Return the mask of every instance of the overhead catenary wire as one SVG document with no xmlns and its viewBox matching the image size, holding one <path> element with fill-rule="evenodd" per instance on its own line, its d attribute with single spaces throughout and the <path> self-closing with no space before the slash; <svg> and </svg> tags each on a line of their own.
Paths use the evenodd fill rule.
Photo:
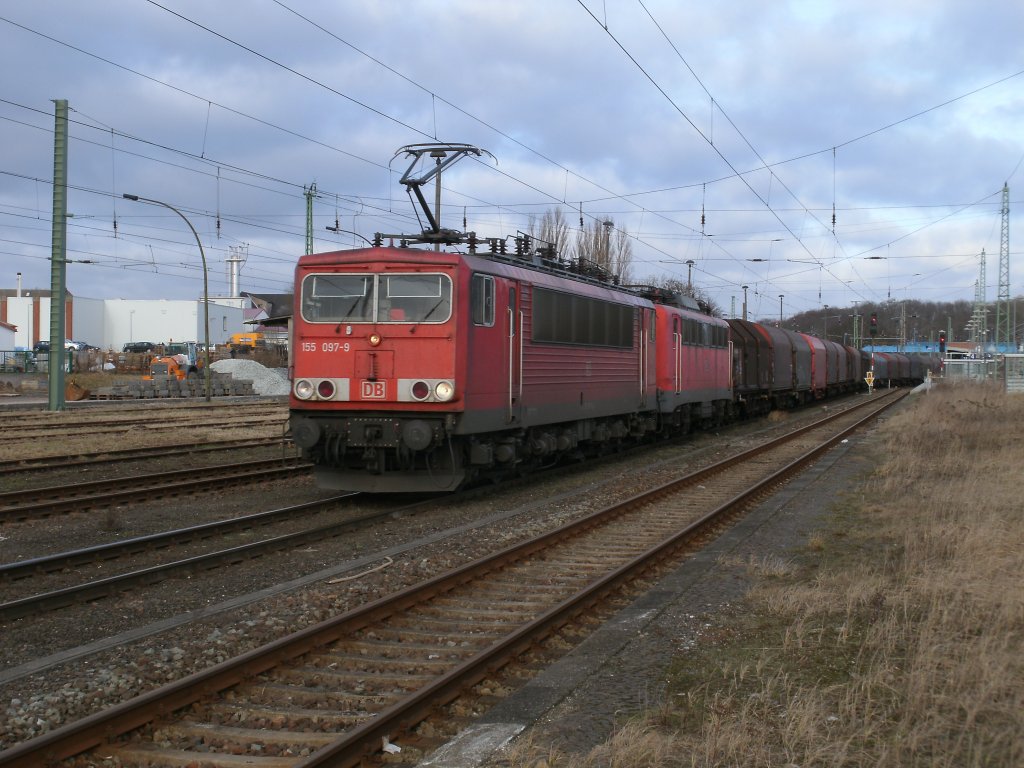
<svg viewBox="0 0 1024 768">
<path fill-rule="evenodd" d="M 207 122 L 206 127 L 208 130 L 209 124 L 209 118 L 212 110 L 213 102 L 208 100 L 206 105 L 207 107 Z M 200 152 L 200 157 L 205 157 L 207 150 L 207 146 L 205 141 L 206 137 L 206 131 L 204 128 L 204 143 L 202 152 Z M 640 208 L 641 215 L 643 215 L 644 211 L 649 210 L 640 205 Z M 435 110 L 435 129 L 434 131 L 436 135 L 436 107 Z M 432 96 L 432 99 L 439 100 L 441 97 L 436 97 Z M 568 177 L 569 170 L 566 168 L 566 176 Z M 565 192 L 563 191 L 562 197 L 564 202 Z M 616 197 L 615 199 L 622 199 L 621 195 Z M 773 206 L 777 210 L 782 210 L 777 206 Z M 281 6 L 285 7 L 282 2 L 277 4 Z M 712 97 L 712 105 L 716 104 L 715 103 Z M 685 231 L 692 231 L 688 227 Z M 155 4 L 159 7 L 163 7 L 158 4 Z M 364 160 L 366 158 L 361 158 Z"/>
<path fill-rule="evenodd" d="M 840 279 L 829 267 L 810 251 L 806 244 L 770 204 L 747 180 L 745 174 L 738 171 L 733 164 L 715 144 L 712 137 L 704 133 L 608 27 L 605 23 L 602 28 L 617 46 L 672 107 L 715 152 L 729 168 L 776 219 L 805 251 L 814 260 L 835 279 Z M 892 123 L 835 146 L 844 146 L 928 113 L 1023 74 L 1023 69 L 1013 74 Z M 812 217 L 820 226 L 825 227 L 811 209 L 801 203 L 796 195 L 774 171 L 725 111 L 720 106 L 720 111 L 738 135 L 762 164 L 762 168 L 769 171 L 771 181 L 777 179 L 790 196 L 800 204 L 803 211 Z M 656 28 L 711 100 L 712 108 L 715 103 L 714 97 L 682 55 L 680 51 L 642 0 L 636 0 Z M 843 247 L 835 233 L 835 188 L 833 188 L 833 204 L 832 233 L 838 246 Z M 576 1 L 593 20 L 598 21 L 591 10 L 580 0 Z M 836 147 L 832 147 L 834 164 Z M 833 172 L 833 185 L 836 176 Z"/>
<path fill-rule="evenodd" d="M 68 46 L 74 50 L 81 52 L 117 67 L 118 67 L 141 77 L 143 77 L 152 81 L 186 94 L 192 96 L 192 97 L 206 102 L 209 109 L 214 103 L 219 107 L 233 112 L 249 119 L 255 120 L 263 124 L 268 125 L 277 129 L 286 131 L 293 134 L 302 139 L 323 145 L 323 143 L 309 137 L 303 136 L 289 129 L 281 127 L 267 121 L 262 120 L 253 116 L 237 110 L 235 110 L 222 104 L 218 104 L 212 100 L 208 99 L 204 97 L 193 94 L 185 90 L 171 84 L 161 81 L 139 72 L 136 70 L 126 67 L 103 57 L 97 56 L 75 46 L 71 46 L 63 42 L 44 34 L 37 32 L 15 22 L 11 22 L 6 19 L 2 19 L 30 32 L 40 35 L 45 38 L 62 45 Z M 277 2 L 277 4 L 293 13 L 294 13 L 310 23 L 312 23 L 319 28 L 330 34 L 338 40 L 343 43 L 352 47 L 363 55 L 368 56 L 368 54 L 353 46 L 351 44 L 330 32 L 321 26 L 316 24 L 305 17 L 302 16 L 286 6 L 282 2 Z M 370 58 L 382 66 L 387 67 L 390 71 L 394 72 L 400 76 L 405 78 L 405 76 L 397 71 L 376 59 L 372 59 L 372 57 L 369 57 Z M 501 136 L 508 138 L 512 138 L 506 134 L 498 129 L 491 126 L 485 122 L 481 121 L 482 124 L 498 132 Z M 564 168 L 565 166 L 558 164 L 554 161 L 539 153 L 535 153 L 540 157 L 550 162 L 554 163 L 560 167 Z M 612 199 L 623 199 L 632 195 L 614 194 Z M 372 164 L 380 165 L 379 163 L 375 163 L 365 158 L 360 158 L 357 156 L 353 155 L 353 157 Z M 459 108 L 450 102 L 442 99 L 447 104 L 454 108 L 459 109 Z M 516 143 L 528 149 L 530 149 L 518 141 Z M 302 186 L 294 182 L 284 182 L 289 183 L 298 186 Z M 333 149 L 344 152 L 344 150 L 339 150 L 341 149 L 334 147 L 330 147 Z M 864 136 L 870 135 L 878 131 L 874 131 L 867 134 L 864 134 Z M 898 121 L 896 122 L 889 125 L 895 125 L 903 121 Z M 852 141 L 856 140 L 855 138 L 843 143 L 849 143 Z M 407 81 L 408 80 L 413 83 L 416 82 L 406 77 Z M 633 196 L 645 193 L 632 193 Z M 641 207 L 641 211 L 650 210 Z M 566 172 L 569 174 L 570 170 L 566 168 Z M 734 175 L 742 175 L 742 172 L 739 173 Z M 159 7 L 163 7 L 158 4 L 154 4 Z M 416 83 L 417 86 L 422 88 L 423 87 Z M 975 93 L 976 92 L 982 89 L 976 89 Z M 466 114 L 464 110 L 459 110 Z M 665 188 L 669 190 L 674 188 Z M 653 213 L 657 214 L 657 212 L 651 211 Z M 781 161 L 784 162 L 790 162 L 788 161 Z M 213 34 L 219 34 L 218 32 Z M 917 114 L 923 114 L 923 112 Z M 727 176 L 722 178 L 728 178 Z M 843 144 L 838 145 L 842 146 Z M 588 181 L 590 183 L 594 183 Z M 705 184 L 708 182 L 704 182 Z M 345 153 L 348 154 L 352 153 Z"/>
</svg>

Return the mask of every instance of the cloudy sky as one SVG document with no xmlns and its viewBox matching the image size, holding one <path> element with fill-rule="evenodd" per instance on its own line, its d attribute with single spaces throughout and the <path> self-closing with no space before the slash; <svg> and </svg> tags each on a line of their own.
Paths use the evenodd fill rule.
<svg viewBox="0 0 1024 768">
<path fill-rule="evenodd" d="M 1016 247 L 1024 160 L 1024 4 L 1002 0 L 730 1 L 620 0 L 34 0 L 0 7 L 0 259 L 0 287 L 49 288 L 55 98 L 70 103 L 68 290 L 83 297 L 195 298 L 202 293 L 202 274 L 196 241 L 173 211 L 123 199 L 124 192 L 161 200 L 182 210 L 197 229 L 209 261 L 211 294 L 227 293 L 226 259 L 243 259 L 241 289 L 259 292 L 289 292 L 292 269 L 305 244 L 305 188 L 316 183 L 314 251 L 353 247 L 375 233 L 417 232 L 420 228 L 400 178 L 408 163 L 395 153 L 405 145 L 436 141 L 470 143 L 494 155 L 463 160 L 444 175 L 442 225 L 496 238 L 514 234 L 547 210 L 560 209 L 571 224 L 610 220 L 631 237 L 637 281 L 666 275 L 695 281 L 728 315 L 747 287 L 753 317 L 776 316 L 782 294 L 785 314 L 887 300 L 973 301 L 982 249 L 987 253 L 988 300 L 997 297 L 1003 183 L 1010 188 L 1011 293 L 1024 294 L 1024 269 Z"/>
</svg>

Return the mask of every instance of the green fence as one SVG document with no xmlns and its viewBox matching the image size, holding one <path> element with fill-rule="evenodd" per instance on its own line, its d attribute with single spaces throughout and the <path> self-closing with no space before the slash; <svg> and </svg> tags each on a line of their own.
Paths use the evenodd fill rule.
<svg viewBox="0 0 1024 768">
<path fill-rule="evenodd" d="M 27 351 L 13 350 L 11 351 L 0 351 L 0 373 L 45 373 L 49 371 L 49 353 L 42 352 L 38 353 Z M 76 366 L 77 357 L 74 351 L 69 350 L 65 359 L 65 371 L 72 372 L 79 369 Z"/>
</svg>

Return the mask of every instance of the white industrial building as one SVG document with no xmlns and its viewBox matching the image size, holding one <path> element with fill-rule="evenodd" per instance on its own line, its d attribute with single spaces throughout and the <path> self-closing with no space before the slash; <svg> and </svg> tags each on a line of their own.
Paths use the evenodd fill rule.
<svg viewBox="0 0 1024 768">
<path fill-rule="evenodd" d="M 127 342 L 148 341 L 155 343 L 174 341 L 205 341 L 203 301 L 120 299 L 96 299 L 68 296 L 65 307 L 65 337 L 102 349 L 120 351 Z M 24 291 L 20 289 L 0 289 L 0 322 L 15 327 L 12 349 L 31 349 L 36 342 L 50 339 L 50 292 L 38 290 Z M 211 345 L 225 343 L 231 335 L 249 330 L 244 323 L 244 309 L 252 305 L 248 299 L 211 297 L 209 305 L 209 337 Z"/>
<path fill-rule="evenodd" d="M 0 321 L 0 351 L 14 349 L 16 333 L 17 329 L 16 326 Z"/>
</svg>

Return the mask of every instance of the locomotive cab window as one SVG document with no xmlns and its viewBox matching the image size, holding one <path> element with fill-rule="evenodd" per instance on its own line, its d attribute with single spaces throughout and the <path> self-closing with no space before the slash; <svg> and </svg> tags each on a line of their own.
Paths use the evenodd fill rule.
<svg viewBox="0 0 1024 768">
<path fill-rule="evenodd" d="M 443 323 L 449 319 L 451 312 L 451 280 L 447 275 L 414 273 L 410 274 L 359 275 L 343 274 L 310 274 L 303 279 L 301 289 L 301 316 L 308 322 L 336 323 L 345 322 Z"/>
<path fill-rule="evenodd" d="M 314 274 L 306 277 L 302 285 L 302 313 L 304 318 L 311 322 L 338 322 L 342 321 L 361 322 L 372 321 L 375 302 L 375 281 L 370 275 Z"/>
<path fill-rule="evenodd" d="M 444 322 L 449 319 L 451 308 L 451 282 L 447 276 L 436 274 L 381 275 L 381 315 L 378 319 L 382 322 Z"/>
<path fill-rule="evenodd" d="M 471 283 L 471 302 L 472 322 L 476 325 L 490 327 L 494 325 L 495 315 L 495 286 L 493 277 L 481 274 L 474 274 Z"/>
</svg>

